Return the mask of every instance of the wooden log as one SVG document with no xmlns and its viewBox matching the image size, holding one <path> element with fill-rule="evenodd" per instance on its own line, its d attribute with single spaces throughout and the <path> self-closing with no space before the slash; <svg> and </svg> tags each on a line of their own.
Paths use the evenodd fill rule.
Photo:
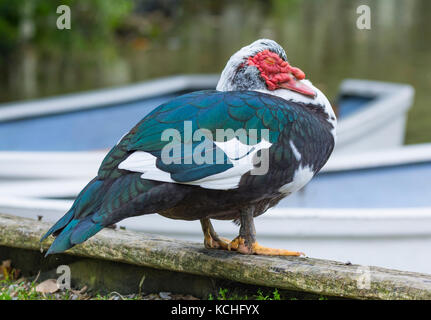
<svg viewBox="0 0 431 320">
<path fill-rule="evenodd" d="M 71 249 L 67 252 L 72 255 L 125 263 L 158 269 L 223 279 L 242 283 L 327 296 L 363 299 L 431 299 L 431 275 L 380 268 L 346 264 L 334 261 L 299 257 L 282 257 L 248 256 L 232 252 L 205 249 L 202 244 L 176 240 L 164 237 L 122 230 L 105 229 L 84 243 Z M 53 239 L 50 239 L 42 244 L 38 241 L 50 225 L 46 223 L 18 217 L 0 214 L 0 246 L 37 250 L 46 250 Z"/>
</svg>

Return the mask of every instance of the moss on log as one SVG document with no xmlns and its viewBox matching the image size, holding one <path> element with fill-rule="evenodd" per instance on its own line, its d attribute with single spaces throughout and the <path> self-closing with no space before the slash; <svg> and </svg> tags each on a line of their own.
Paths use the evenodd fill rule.
<svg viewBox="0 0 431 320">
<path fill-rule="evenodd" d="M 431 299 L 431 275 L 373 267 L 366 267 L 325 260 L 299 257 L 282 257 L 248 256 L 230 252 L 205 249 L 202 244 L 176 240 L 164 237 L 122 230 L 105 229 L 88 241 L 69 250 L 70 255 L 99 259 L 164 270 L 223 279 L 248 284 L 271 287 L 320 295 L 361 299 Z M 39 250 L 48 248 L 52 239 L 41 244 L 39 240 L 49 227 L 48 223 L 0 214 L 0 246 Z"/>
</svg>

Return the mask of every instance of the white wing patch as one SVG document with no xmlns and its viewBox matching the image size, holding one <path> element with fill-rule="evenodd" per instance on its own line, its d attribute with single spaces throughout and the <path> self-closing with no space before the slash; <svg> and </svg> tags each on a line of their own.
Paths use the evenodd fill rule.
<svg viewBox="0 0 431 320">
<path fill-rule="evenodd" d="M 235 138 L 225 142 L 214 142 L 218 147 L 223 150 L 233 165 L 230 169 L 198 180 L 182 183 L 172 180 L 169 173 L 161 170 L 156 167 L 157 158 L 151 154 L 143 151 L 136 151 L 119 164 L 118 168 L 130 171 L 143 173 L 141 178 L 151 180 L 173 183 L 178 183 L 182 184 L 195 185 L 208 189 L 225 190 L 238 188 L 238 185 L 242 176 L 254 168 L 253 161 L 254 156 L 260 149 L 269 148 L 272 144 L 264 139 L 259 143 L 253 146 L 244 144 Z"/>
<path fill-rule="evenodd" d="M 312 179 L 314 175 L 314 171 L 308 165 L 304 167 L 301 165 L 295 170 L 293 178 L 291 182 L 286 184 L 279 188 L 279 192 L 283 193 L 288 195 L 295 192 L 299 190 L 303 187 Z"/>
<path fill-rule="evenodd" d="M 297 161 L 300 161 L 302 156 L 301 157 L 301 153 L 298 150 L 294 144 L 292 140 L 290 140 L 289 143 L 291 147 L 295 157 Z"/>
<path fill-rule="evenodd" d="M 271 147 L 272 144 L 264 139 L 259 143 L 254 145 L 250 145 L 244 144 L 236 138 L 235 138 L 225 142 L 221 142 L 213 141 L 220 149 L 222 149 L 227 156 L 232 162 L 237 160 L 241 162 L 248 163 L 250 162 L 241 159 L 249 159 L 250 154 L 254 154 L 259 150 Z"/>
<path fill-rule="evenodd" d="M 156 167 L 157 158 L 151 154 L 143 151 L 135 151 L 125 160 L 120 163 L 118 167 L 120 169 L 126 170 L 130 171 L 143 173 L 141 178 L 146 179 L 167 182 L 176 182 L 171 179 L 170 173 L 161 170 Z"/>
</svg>

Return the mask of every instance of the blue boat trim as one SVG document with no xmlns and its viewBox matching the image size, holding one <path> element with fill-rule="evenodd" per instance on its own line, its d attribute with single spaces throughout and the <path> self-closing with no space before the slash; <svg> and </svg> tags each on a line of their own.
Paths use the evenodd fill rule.
<svg viewBox="0 0 431 320">
<path fill-rule="evenodd" d="M 324 208 L 398 208 L 431 207 L 431 183 L 431 161 L 423 163 L 364 169 L 359 170 L 324 173 L 318 175 L 302 190 L 282 200 L 278 206 L 279 207 Z"/>
<path fill-rule="evenodd" d="M 0 123 L 0 137 L 8 137 L 0 140 L 0 150 L 15 151 L 84 151 L 105 149 L 112 148 L 120 137 L 157 106 L 189 90 L 184 90 L 161 96 L 118 104 L 95 108 L 38 116 L 27 119 L 10 120 Z M 356 97 L 355 104 L 355 111 L 366 107 L 369 100 Z M 351 108 L 353 97 L 345 104 L 342 99 L 340 105 L 342 110 Z"/>
</svg>

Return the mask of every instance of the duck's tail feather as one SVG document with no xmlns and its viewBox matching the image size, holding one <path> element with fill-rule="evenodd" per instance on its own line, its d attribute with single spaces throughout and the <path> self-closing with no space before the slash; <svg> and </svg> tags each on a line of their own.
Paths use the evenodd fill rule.
<svg viewBox="0 0 431 320">
<path fill-rule="evenodd" d="M 73 206 L 67 213 L 50 228 L 44 235 L 40 240 L 40 242 L 44 241 L 46 238 L 52 234 L 54 234 L 59 231 L 63 229 L 73 218 L 75 211 Z"/>
<path fill-rule="evenodd" d="M 93 235 L 103 228 L 100 224 L 95 223 L 94 226 L 90 224 L 91 218 L 100 207 L 103 199 L 103 192 L 110 184 L 100 180 L 94 179 L 81 191 L 70 210 L 47 231 L 40 241 L 45 240 L 48 236 L 53 235 L 57 237 L 46 254 L 54 253 L 63 251 L 72 247 L 73 245 L 81 242 Z M 88 233 L 88 237 L 79 242 L 77 241 L 84 236 L 80 236 L 81 231 L 83 235 Z M 71 240 L 71 236 L 77 231 L 73 242 Z"/>
<path fill-rule="evenodd" d="M 78 244 L 83 242 L 94 235 L 105 227 L 128 217 L 156 212 L 170 208 L 182 200 L 190 189 L 185 188 L 178 190 L 175 184 L 164 183 L 140 178 L 142 173 L 130 173 L 114 179 L 108 180 L 103 180 L 93 179 L 78 196 L 72 207 L 42 238 L 42 241 L 51 234 L 57 237 L 47 252 L 47 255 L 62 252 Z"/>
<path fill-rule="evenodd" d="M 103 224 L 97 223 L 92 222 L 92 216 L 88 216 L 82 220 L 76 219 L 71 220 L 55 239 L 54 241 L 48 250 L 45 256 L 56 253 L 62 252 L 73 247 L 75 245 L 83 242 L 104 228 Z"/>
</svg>

